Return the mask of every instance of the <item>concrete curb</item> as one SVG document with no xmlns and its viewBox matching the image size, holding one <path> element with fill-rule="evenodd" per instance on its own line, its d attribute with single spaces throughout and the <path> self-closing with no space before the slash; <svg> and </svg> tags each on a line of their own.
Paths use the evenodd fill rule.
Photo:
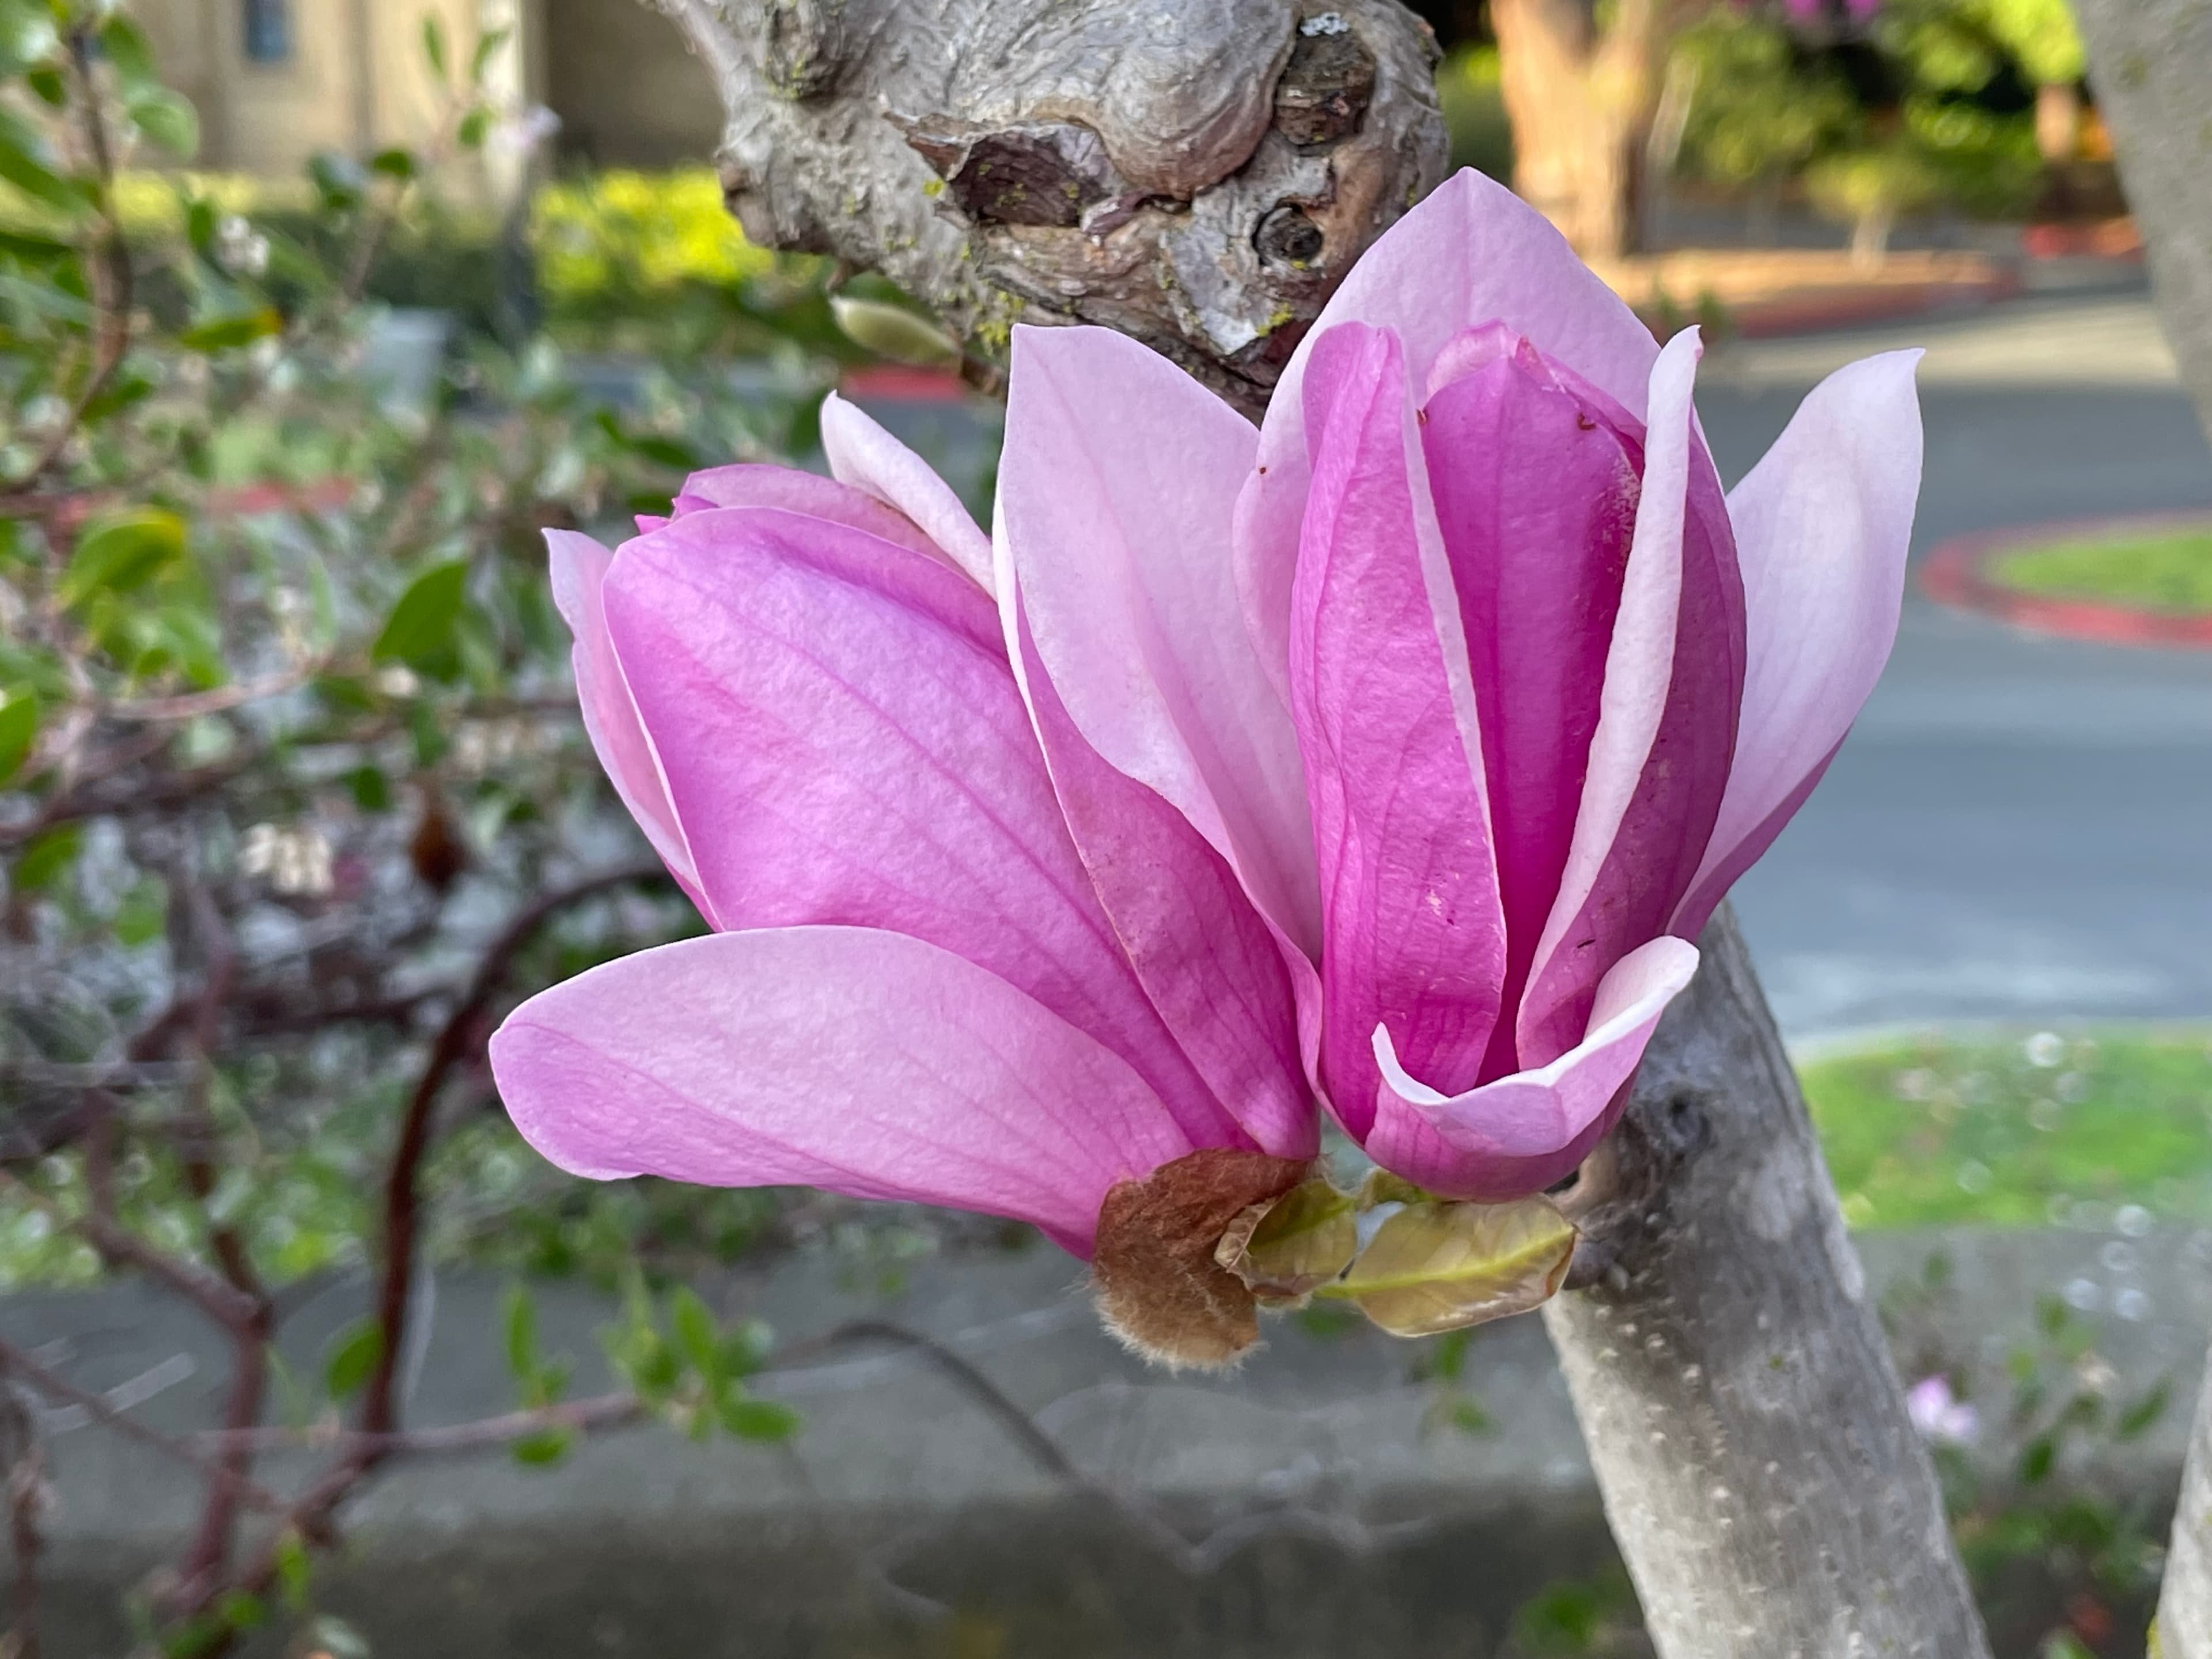
<svg viewBox="0 0 2212 1659">
<path fill-rule="evenodd" d="M 1917 581 L 1925 595 L 1943 604 L 2034 631 L 2100 642 L 2145 647 L 2212 649 L 2212 616 L 2179 617 L 2104 601 L 2055 599 L 2027 593 L 1993 580 L 1987 573 L 1991 562 L 2006 553 L 2071 537 L 2094 538 L 2127 532 L 2212 526 L 2212 509 L 2183 513 L 2061 520 L 2013 526 L 1953 538 L 1933 548 L 1917 567 Z"/>
</svg>

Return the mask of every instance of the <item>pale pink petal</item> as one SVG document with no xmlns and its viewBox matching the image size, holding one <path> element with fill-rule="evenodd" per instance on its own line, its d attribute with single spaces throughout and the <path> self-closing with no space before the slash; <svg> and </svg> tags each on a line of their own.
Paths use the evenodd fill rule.
<svg viewBox="0 0 2212 1659">
<path fill-rule="evenodd" d="M 1516 1025 L 1521 1066 L 1543 1065 L 1581 1038 L 1598 981 L 1630 951 L 1664 930 L 1694 876 L 1725 790 L 1742 693 L 1744 642 L 1743 593 L 1717 479 L 1695 423 L 1690 398 L 1700 348 L 1692 330 L 1671 340 L 1654 368 L 1650 399 L 1652 414 L 1635 534 L 1606 665 L 1604 690 L 1570 854 Z"/>
<path fill-rule="evenodd" d="M 866 414 L 833 392 L 826 397 L 820 412 L 821 441 L 834 477 L 889 504 L 916 526 L 962 569 L 988 591 L 993 583 L 992 545 L 954 492 L 924 460 Z"/>
<path fill-rule="evenodd" d="M 1289 362 L 1271 398 L 1256 459 L 1237 503 L 1235 556 L 1238 581 L 1263 658 L 1279 661 L 1289 624 L 1289 598 L 1309 474 L 1302 386 L 1317 338 L 1336 324 L 1359 320 L 1398 330 L 1413 385 L 1426 386 L 1432 362 L 1462 331 L 1496 321 L 1579 374 L 1639 419 L 1657 345 L 1631 310 L 1583 264 L 1548 222 L 1502 185 L 1469 169 L 1451 178 L 1392 226 L 1352 268 Z"/>
<path fill-rule="evenodd" d="M 709 935 L 626 957 L 570 979 L 522 1004 L 490 1041 L 490 1063 L 505 1105 L 526 1139 L 562 1169 L 600 1179 L 647 1174 L 711 1186 L 806 1184 L 859 1197 L 945 1205 L 1034 1222 L 1078 1254 L 1086 1253 L 1105 1190 L 1193 1150 L 1175 1117 L 1119 1057 L 1000 978 L 941 948 L 895 933 L 847 927 L 794 927 Z"/>
<path fill-rule="evenodd" d="M 739 508 L 694 514 L 626 545 L 606 583 L 608 626 L 691 840 L 700 880 L 723 930 L 829 923 L 885 928 L 927 940 L 990 969 L 1122 1055 L 1205 1144 L 1239 1145 L 1241 1133 L 1168 1032 L 1127 963 L 1070 840 L 1010 669 L 992 599 L 956 569 L 844 526 L 784 513 Z"/>
<path fill-rule="evenodd" d="M 1606 660 L 1637 514 L 1643 428 L 1520 337 L 1495 328 L 1462 335 L 1438 361 L 1455 371 L 1424 408 L 1421 440 L 1467 644 L 1483 753 L 1483 773 L 1506 933 L 1504 1006 L 1517 1006 L 1566 866 L 1592 738 L 1598 722 Z M 1496 1076 L 1518 1070 L 1512 1022 L 1498 1023 L 1485 1071 Z"/>
<path fill-rule="evenodd" d="M 921 528 L 897 509 L 861 487 L 782 465 L 744 463 L 710 469 L 691 475 L 672 504 L 674 518 L 720 508 L 754 507 L 783 511 L 840 524 L 940 559 L 947 556 Z"/>
<path fill-rule="evenodd" d="M 650 738 L 642 726 L 607 630 L 603 602 L 603 586 L 615 555 L 590 537 L 574 532 L 553 529 L 546 531 L 552 596 L 574 638 L 572 660 L 585 728 L 603 769 L 654 851 L 712 924 L 714 916 L 700 893 L 694 860 L 682 824 L 671 799 Z"/>
<path fill-rule="evenodd" d="M 1918 351 L 1899 351 L 1867 359 L 1837 371 L 1808 395 L 1784 433 L 1729 499 L 1745 587 L 1747 655 L 1742 711 L 1732 770 L 1711 842 L 1676 931 L 1695 933 L 1734 880 L 1767 848 L 1843 739 L 1887 662 L 1897 629 L 1922 461 L 1922 428 L 1913 380 Z"/>
<path fill-rule="evenodd" d="M 1286 962 L 1305 966 L 1303 957 L 1284 951 L 1218 853 L 1163 797 L 1104 763 L 1076 730 L 1038 659 L 1017 611 L 1012 627 L 1025 646 L 1019 678 L 1071 834 L 1130 963 L 1165 1023 L 1206 1082 L 1264 1152 L 1285 1158 L 1311 1158 L 1318 1150 L 1318 1123 L 1301 1050 L 1297 1003 Z"/>
<path fill-rule="evenodd" d="M 1505 945 L 1479 764 L 1453 690 L 1418 518 L 1427 491 L 1400 350 L 1392 333 L 1353 323 L 1332 331 L 1317 349 L 1307 390 L 1313 483 L 1293 602 L 1290 670 L 1293 709 L 1305 764 L 1323 908 L 1322 1077 L 1349 1133 L 1365 1133 L 1378 1091 L 1372 1034 L 1385 1024 L 1408 1068 L 1452 1092 L 1474 1084 L 1498 1015 Z"/>
<path fill-rule="evenodd" d="M 1246 634 L 1226 554 L 1236 491 L 1250 467 L 1256 434 L 1245 421 L 1171 363 L 1123 337 L 1101 328 L 1017 329 L 994 533 L 1041 659 L 1074 726 L 1108 763 L 1164 797 L 1226 859 L 1263 913 L 1304 950 L 1317 945 L 1315 879 L 1297 741 L 1286 709 Z"/>
<path fill-rule="evenodd" d="M 1373 1041 L 1383 1085 L 1365 1151 L 1379 1164 L 1418 1185 L 1447 1197 L 1498 1202 L 1544 1190 L 1572 1172 L 1616 1120 L 1629 1085 L 1662 1011 L 1693 975 L 1699 955 L 1694 945 L 1662 935 L 1625 956 L 1596 987 L 1589 1028 L 1577 1045 L 1549 1064 L 1448 1097 L 1408 1075 L 1394 1051 L 1388 1030 L 1378 1025 Z"/>
</svg>

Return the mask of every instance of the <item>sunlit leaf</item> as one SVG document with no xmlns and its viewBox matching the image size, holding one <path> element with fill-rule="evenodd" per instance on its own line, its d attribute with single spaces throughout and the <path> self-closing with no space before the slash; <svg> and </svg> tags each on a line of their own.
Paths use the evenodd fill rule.
<svg viewBox="0 0 2212 1659">
<path fill-rule="evenodd" d="M 179 343 L 189 349 L 207 353 L 237 348 L 282 332 L 283 318 L 273 307 L 263 307 L 250 311 L 211 318 L 185 329 L 178 335 Z"/>
<path fill-rule="evenodd" d="M 349 1398 L 367 1384 L 381 1358 L 383 1345 L 380 1328 L 374 1320 L 364 1317 L 346 1326 L 331 1343 L 325 1363 L 325 1384 L 331 1399 L 341 1401 Z"/>
<path fill-rule="evenodd" d="M 1373 1322 L 1396 1335 L 1428 1335 L 1531 1310 L 1553 1296 L 1565 1279 L 1577 1237 L 1575 1228 L 1548 1200 L 1540 1195 L 1504 1205 L 1429 1201 L 1409 1205 L 1385 1220 L 1341 1280 L 1318 1293 L 1352 1299 Z"/>
<path fill-rule="evenodd" d="M 725 1430 L 737 1437 L 758 1442 L 779 1442 L 790 1438 L 800 1426 L 800 1418 L 792 1407 L 781 1402 L 744 1395 L 733 1389 L 722 1400 L 719 1414 Z"/>
<path fill-rule="evenodd" d="M 144 585 L 184 556 L 187 529 L 182 518 L 165 509 L 144 507 L 105 515 L 90 522 L 81 534 L 57 590 L 63 605 L 75 609 L 100 592 L 128 592 Z"/>
</svg>

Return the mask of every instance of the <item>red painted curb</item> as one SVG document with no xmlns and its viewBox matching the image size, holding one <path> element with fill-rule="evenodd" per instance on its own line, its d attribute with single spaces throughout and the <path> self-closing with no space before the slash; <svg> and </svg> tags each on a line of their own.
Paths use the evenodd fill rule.
<svg viewBox="0 0 2212 1659">
<path fill-rule="evenodd" d="M 2045 522 L 1960 536 L 1942 542 L 1928 554 L 1917 570 L 1920 589 L 1931 599 L 2023 628 L 2061 636 L 2133 646 L 2212 649 L 2212 616 L 2182 617 L 2100 601 L 2053 599 L 2033 595 L 1997 583 L 1985 574 L 1991 561 L 2005 553 L 2074 538 L 2091 538 L 2129 532 L 2212 526 L 2212 511 Z"/>
</svg>

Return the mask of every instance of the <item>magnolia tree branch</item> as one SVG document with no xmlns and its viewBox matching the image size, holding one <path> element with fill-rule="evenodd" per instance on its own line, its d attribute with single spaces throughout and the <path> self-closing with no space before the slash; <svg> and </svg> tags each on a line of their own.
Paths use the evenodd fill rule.
<svg viewBox="0 0 2212 1659">
<path fill-rule="evenodd" d="M 1569 1290 L 1545 1309 L 1599 1479 L 1611 1526 L 1628 1561 L 1652 1636 L 1665 1659 L 1838 1659 L 1879 1653 L 1899 1659 L 1984 1659 L 1990 1651 L 1950 1539 L 1933 1469 L 1917 1435 L 1795 1078 L 1730 909 L 1724 906 L 1703 936 L 1700 971 L 1661 1022 L 1603 1170 L 1609 1189 L 1591 1205 Z"/>
<path fill-rule="evenodd" d="M 1091 322 L 1119 329 L 1174 359 L 1248 412 L 1255 412 L 1337 274 L 1443 173 L 1444 143 L 1433 88 L 1434 39 L 1396 0 L 1182 0 L 1169 6 L 1076 0 L 1050 6 L 982 0 L 657 0 L 717 78 L 727 118 L 720 157 L 726 196 L 749 237 L 763 246 L 815 252 L 884 273 L 925 301 L 981 356 L 1001 358 L 1012 324 Z"/>
<path fill-rule="evenodd" d="M 2112 131 L 2128 201 L 2145 236 L 2163 326 L 2202 423 L 2212 434 L 2212 126 L 2204 117 L 2205 88 L 2212 72 L 2212 9 L 2198 0 L 2076 0 L 2099 106 Z M 2155 1659 L 2212 1659 L 2212 1370 L 2209 1369 L 2185 1468 L 2154 1637 Z"/>
<path fill-rule="evenodd" d="M 1081 0 L 1042 8 L 1025 0 L 659 0 L 716 74 L 728 114 L 721 160 L 730 203 L 751 238 L 885 270 L 987 349 L 1008 320 L 1101 322 L 1133 334 L 1256 413 L 1292 341 L 1351 259 L 1437 179 L 1442 144 L 1425 30 L 1390 0 L 1192 0 L 1174 9 Z M 1551 1317 L 1619 1535 L 1665 1659 L 1983 1659 L 1988 1650 L 1943 1522 L 1935 1478 L 1917 1437 L 1790 1069 L 1731 920 L 1710 932 L 1708 966 L 1662 1027 L 1614 1157 L 1612 1199 L 1588 1192 L 1591 1290 L 1570 1294 Z"/>
</svg>

